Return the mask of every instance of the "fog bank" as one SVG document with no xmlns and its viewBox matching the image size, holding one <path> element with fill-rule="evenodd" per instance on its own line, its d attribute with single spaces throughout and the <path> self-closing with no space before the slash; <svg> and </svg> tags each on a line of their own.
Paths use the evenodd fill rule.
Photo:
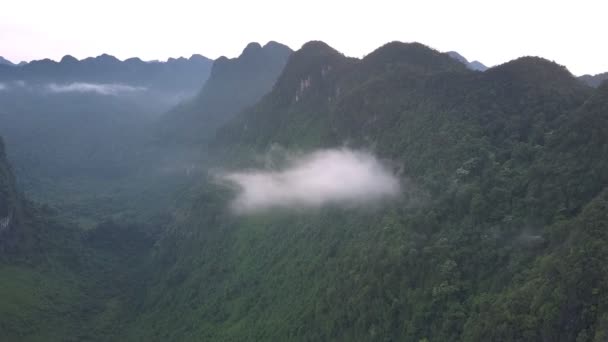
<svg viewBox="0 0 608 342">
<path fill-rule="evenodd" d="M 102 95 L 119 95 L 127 93 L 131 93 L 141 91 L 145 91 L 146 87 L 139 87 L 120 84 L 104 84 L 90 83 L 74 82 L 76 83 L 64 84 L 57 84 L 53 83 L 46 86 L 48 90 L 53 93 L 67 93 L 71 92 L 82 93 L 94 93 Z"/>
<path fill-rule="evenodd" d="M 401 190 L 399 180 L 370 153 L 343 148 L 335 149 L 321 150 L 295 158 L 291 158 L 286 167 L 280 170 L 255 170 L 222 174 L 221 178 L 237 186 L 239 190 L 238 194 L 232 204 L 232 208 L 238 213 L 247 213 L 277 208 L 299 208 L 318 207 L 328 204 L 336 204 L 355 205 L 397 196 Z"/>
</svg>

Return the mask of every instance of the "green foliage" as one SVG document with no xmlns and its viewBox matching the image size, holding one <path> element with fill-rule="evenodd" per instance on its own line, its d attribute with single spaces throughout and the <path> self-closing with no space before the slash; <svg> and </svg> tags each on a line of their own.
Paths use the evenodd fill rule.
<svg viewBox="0 0 608 342">
<path fill-rule="evenodd" d="M 331 340 L 335 341 L 392 340 L 598 340 L 605 336 L 605 308 L 601 306 L 605 273 L 597 262 L 604 259 L 602 235 L 584 235 L 587 220 L 600 231 L 606 224 L 596 203 L 603 203 L 601 192 L 607 183 L 604 161 L 608 159 L 605 140 L 607 96 L 603 88 L 593 93 L 560 66 L 538 58 L 522 58 L 482 73 L 468 71 L 446 56 L 417 45 L 389 44 L 360 61 L 348 59 L 320 42 L 307 44 L 292 56 L 272 93 L 221 131 L 214 145 L 225 165 L 252 165 L 248 155 L 262 153 L 275 145 L 304 150 L 344 144 L 368 149 L 395 162 L 409 183 L 426 193 L 370 212 L 333 208 L 301 213 L 280 212 L 237 218 L 225 213 L 227 201 L 214 183 L 205 184 L 195 197 L 185 200 L 174 228 L 159 244 L 158 263 L 167 267 L 130 331 L 130 337 L 152 340 Z M 180 312 L 182 320 L 167 320 L 166 312 Z"/>
</svg>

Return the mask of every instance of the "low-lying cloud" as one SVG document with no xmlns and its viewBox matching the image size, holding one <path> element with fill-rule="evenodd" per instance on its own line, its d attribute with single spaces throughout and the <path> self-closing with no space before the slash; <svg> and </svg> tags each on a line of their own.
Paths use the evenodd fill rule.
<svg viewBox="0 0 608 342">
<path fill-rule="evenodd" d="M 132 86 L 121 84 L 102 84 L 92 83 L 74 82 L 76 83 L 64 84 L 56 84 L 54 83 L 47 85 L 47 90 L 53 93 L 95 93 L 101 95 L 121 95 L 127 93 L 137 92 L 146 90 L 145 87 Z"/>
<path fill-rule="evenodd" d="M 8 88 L 8 86 L 6 84 L 2 83 L 0 83 L 0 91 L 7 90 Z"/>
<path fill-rule="evenodd" d="M 277 208 L 314 208 L 329 204 L 340 204 L 349 205 L 363 204 L 397 196 L 400 192 L 400 181 L 370 153 L 344 149 L 336 149 L 322 150 L 295 158 L 291 158 L 286 167 L 281 170 L 257 170 L 224 174 L 221 178 L 230 182 L 238 187 L 239 192 L 231 207 L 238 213 L 247 213 Z"/>
</svg>

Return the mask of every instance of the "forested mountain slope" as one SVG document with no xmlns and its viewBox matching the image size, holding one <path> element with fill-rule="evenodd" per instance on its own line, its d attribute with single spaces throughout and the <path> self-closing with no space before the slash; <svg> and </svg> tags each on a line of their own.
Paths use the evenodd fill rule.
<svg viewBox="0 0 608 342">
<path fill-rule="evenodd" d="M 255 166 L 260 155 L 277 145 L 287 149 L 308 150 L 345 145 L 365 149 L 393 162 L 405 185 L 402 199 L 372 211 L 333 207 L 307 211 L 281 211 L 236 216 L 228 210 L 233 191 L 212 180 L 184 195 L 173 229 L 160 241 L 155 261 L 163 267 L 129 336 L 163 340 L 404 340 L 601 341 L 606 337 L 606 272 L 601 261 L 606 259 L 606 163 L 608 159 L 604 131 L 608 128 L 607 87 L 595 91 L 580 84 L 564 67 L 539 58 L 525 57 L 479 73 L 467 70 L 461 63 L 419 44 L 390 43 L 360 60 L 348 59 L 321 42 L 311 42 L 293 54 L 273 90 L 251 109 L 241 114 L 220 132 L 213 146 L 228 167 Z"/>
<path fill-rule="evenodd" d="M 48 206 L 39 206 L 25 199 L 18 191 L 0 138 L 0 337 L 4 341 L 114 341 L 125 321 L 132 317 L 130 308 L 136 304 L 144 281 L 145 257 L 152 245 L 153 224 L 144 228 L 134 224 L 118 224 L 110 221 L 100 224 L 88 232 L 70 223 L 60 221 L 56 212 Z"/>
</svg>

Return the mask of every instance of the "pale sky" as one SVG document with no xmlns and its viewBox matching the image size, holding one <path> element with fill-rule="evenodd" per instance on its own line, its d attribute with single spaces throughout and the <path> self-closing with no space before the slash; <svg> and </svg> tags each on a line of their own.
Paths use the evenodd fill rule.
<svg viewBox="0 0 608 342">
<path fill-rule="evenodd" d="M 608 71 L 608 30 L 607 26 L 608 0 L 513 0 L 509 1 L 477 0 L 401 0 L 348 1 L 312 0 L 289 1 L 285 0 L 228 0 L 200 1 L 178 0 L 167 1 L 147 0 L 2 0 L 0 7 L 0 55 L 12 61 L 48 58 L 58 60 L 67 53 L 79 58 L 109 53 L 121 59 L 136 56 L 148 60 L 191 55 L 197 53 L 213 58 L 223 56 L 236 57 L 248 42 L 255 41 L 263 44 L 273 39 L 296 49 L 309 40 L 322 40 L 349 56 L 361 57 L 389 41 L 420 42 L 442 51 L 456 50 L 470 60 L 477 59 L 487 65 L 496 65 L 524 55 L 542 56 L 566 66 L 576 75 Z"/>
</svg>

